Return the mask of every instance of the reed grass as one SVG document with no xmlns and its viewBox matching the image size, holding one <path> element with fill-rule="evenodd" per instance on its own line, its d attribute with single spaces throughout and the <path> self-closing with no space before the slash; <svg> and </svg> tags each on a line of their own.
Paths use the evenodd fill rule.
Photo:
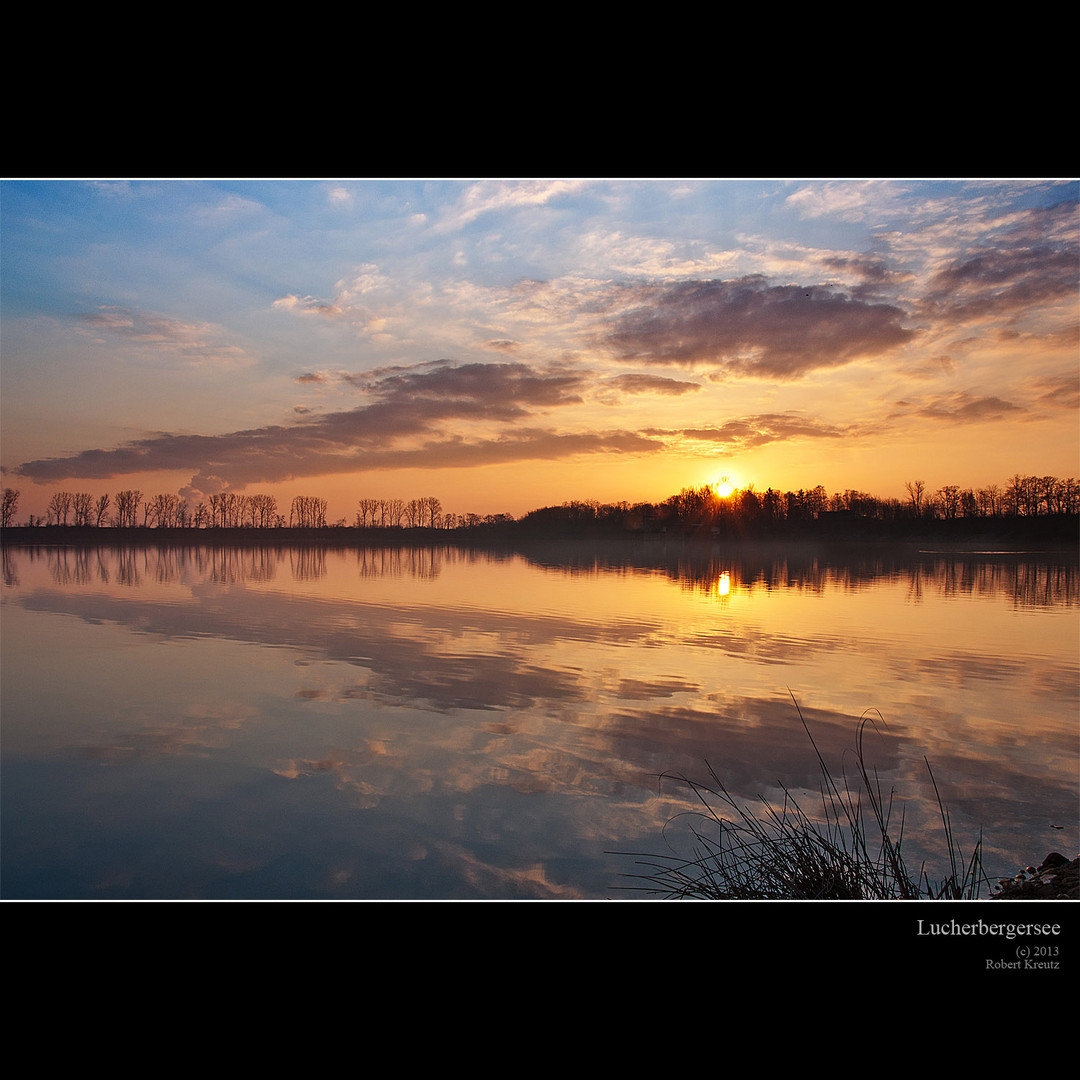
<svg viewBox="0 0 1080 1080">
<path fill-rule="evenodd" d="M 947 848 L 948 873 L 932 881 L 923 862 L 916 871 L 908 867 L 903 854 L 904 814 L 894 823 L 894 791 L 884 792 L 876 772 L 868 764 L 865 749 L 866 732 L 885 722 L 879 713 L 865 713 L 857 725 L 855 748 L 857 783 L 849 783 L 845 773 L 838 782 L 827 766 L 794 694 L 792 700 L 821 770 L 821 814 L 814 819 L 785 786 L 782 806 L 773 806 L 760 795 L 757 809 L 740 805 L 710 765 L 707 784 L 672 774 L 664 775 L 689 787 L 703 808 L 691 817 L 692 856 L 631 854 L 641 871 L 626 876 L 639 882 L 624 888 L 670 899 L 759 900 L 854 900 L 977 899 L 982 884 L 989 884 L 982 867 L 982 834 L 969 854 L 964 857 L 929 763 L 925 758 Z"/>
</svg>

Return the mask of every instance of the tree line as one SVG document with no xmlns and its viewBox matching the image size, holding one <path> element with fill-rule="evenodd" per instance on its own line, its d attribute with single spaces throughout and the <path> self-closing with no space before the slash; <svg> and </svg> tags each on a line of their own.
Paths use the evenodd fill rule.
<svg viewBox="0 0 1080 1080">
<path fill-rule="evenodd" d="M 458 514 L 444 511 L 439 499 L 433 496 L 410 499 L 359 497 L 353 521 L 327 522 L 327 500 L 316 496 L 295 495 L 285 514 L 273 495 L 222 492 L 192 505 L 178 494 L 145 495 L 135 488 L 95 497 L 89 493 L 60 491 L 52 495 L 44 518 L 31 515 L 27 524 L 77 527 L 235 529 L 354 527 L 364 529 L 461 529 L 516 524 L 524 531 L 562 526 L 607 525 L 630 531 L 710 527 L 715 530 L 764 531 L 781 527 L 796 527 L 837 518 L 889 524 L 981 518 L 1056 517 L 1080 514 L 1080 483 L 1076 479 L 1016 474 L 1005 483 L 972 489 L 949 484 L 931 491 L 922 479 L 906 482 L 906 498 L 882 498 L 853 489 L 830 494 L 823 486 L 793 491 L 756 490 L 753 483 L 722 496 L 714 485 L 687 487 L 658 503 L 576 501 L 536 509 L 517 519 L 511 514 Z M 14 526 L 20 491 L 6 487 L 0 500 L 0 526 Z"/>
<path fill-rule="evenodd" d="M 327 500 L 312 496 L 297 496 L 293 499 L 287 516 L 279 511 L 276 497 L 266 494 L 218 493 L 200 501 L 193 507 L 179 495 L 167 493 L 144 497 L 140 490 L 126 489 L 111 495 L 106 493 L 96 497 L 88 493 L 60 491 L 53 494 L 43 517 L 29 516 L 28 526 L 52 526 L 138 528 L 271 528 L 287 527 L 317 528 L 326 526 Z M 0 526 L 14 525 L 20 492 L 7 487 L 0 498 Z"/>
<path fill-rule="evenodd" d="M 758 492 L 752 484 L 723 498 L 712 485 L 684 489 L 664 502 L 662 512 L 673 519 L 708 524 L 734 519 L 745 523 L 766 522 L 804 523 L 832 515 L 843 515 L 887 523 L 915 519 L 926 521 L 966 518 L 1025 517 L 1048 515 L 1074 515 L 1080 512 L 1080 483 L 1077 479 L 1015 474 L 1005 485 L 993 484 L 980 488 L 964 488 L 958 485 L 945 485 L 931 492 L 922 479 L 905 483 L 906 498 L 883 498 L 853 489 L 830 494 L 823 486 L 784 492 L 771 488 Z"/>
<path fill-rule="evenodd" d="M 577 501 L 533 510 L 521 519 L 522 526 L 537 532 L 564 530 L 684 531 L 704 530 L 727 535 L 792 535 L 804 530 L 851 529 L 868 536 L 921 528 L 932 523 L 966 519 L 971 526 L 1019 518 L 1067 519 L 1080 513 L 1080 482 L 1073 478 L 1016 475 L 1004 484 L 992 484 L 979 489 L 947 484 L 931 492 L 923 480 L 907 481 L 905 498 L 884 498 L 854 489 L 831 493 L 823 486 L 783 491 L 771 487 L 761 491 L 751 485 L 720 494 L 727 484 L 686 487 L 659 503 L 602 503 L 595 501 Z"/>
<path fill-rule="evenodd" d="M 360 498 L 352 523 L 343 518 L 331 523 L 327 518 L 328 500 L 317 496 L 299 495 L 293 498 L 286 513 L 279 509 L 276 496 L 261 493 L 247 494 L 228 492 L 213 494 L 193 505 L 175 493 L 146 496 L 137 489 L 126 489 L 115 493 L 96 496 L 81 492 L 57 491 L 51 496 L 44 516 L 31 515 L 26 524 L 31 527 L 50 526 L 74 527 L 234 529 L 300 528 L 311 529 L 353 526 L 359 528 L 411 528 L 448 529 L 514 521 L 513 514 L 457 514 L 444 511 L 440 500 L 432 495 L 414 499 Z M 13 526 L 21 492 L 6 487 L 0 501 L 0 526 Z"/>
</svg>

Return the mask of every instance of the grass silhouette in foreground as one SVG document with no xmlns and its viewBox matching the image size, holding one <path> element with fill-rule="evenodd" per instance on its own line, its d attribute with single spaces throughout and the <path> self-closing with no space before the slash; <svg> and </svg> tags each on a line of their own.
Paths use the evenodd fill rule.
<svg viewBox="0 0 1080 1080">
<path fill-rule="evenodd" d="M 785 787 L 784 805 L 777 809 L 761 799 L 763 809 L 756 813 L 738 804 L 709 765 L 710 785 L 671 774 L 664 775 L 688 786 L 705 808 L 699 813 L 717 839 L 705 835 L 702 826 L 692 825 L 695 853 L 692 858 L 630 853 L 644 872 L 625 875 L 641 882 L 624 888 L 670 899 L 751 900 L 804 900 L 977 899 L 982 883 L 988 883 L 982 865 L 982 838 L 965 859 L 955 839 L 949 817 L 927 762 L 948 849 L 949 872 L 942 880 L 931 881 L 923 864 L 913 873 L 902 855 L 903 818 L 892 832 L 892 791 L 886 798 L 876 777 L 867 767 L 863 744 L 866 730 L 876 722 L 865 713 L 858 725 L 855 751 L 859 784 L 853 791 L 845 779 L 842 788 L 828 769 L 796 700 L 791 696 L 822 773 L 822 821 L 813 820 Z"/>
</svg>

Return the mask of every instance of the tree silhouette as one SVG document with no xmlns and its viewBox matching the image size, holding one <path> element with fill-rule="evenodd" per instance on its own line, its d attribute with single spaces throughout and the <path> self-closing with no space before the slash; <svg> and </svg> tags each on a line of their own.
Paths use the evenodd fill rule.
<svg viewBox="0 0 1080 1080">
<path fill-rule="evenodd" d="M 15 512 L 17 508 L 20 496 L 20 491 L 10 488 L 4 488 L 0 499 L 0 527 L 8 527 L 12 524 Z"/>
<path fill-rule="evenodd" d="M 93 512 L 93 497 L 91 493 L 85 492 L 81 492 L 72 494 L 73 525 L 83 527 L 91 524 Z"/>
<path fill-rule="evenodd" d="M 47 509 L 47 519 L 50 523 L 67 526 L 67 520 L 73 504 L 73 495 L 68 492 L 61 491 L 53 494 Z"/>
<path fill-rule="evenodd" d="M 326 520 L 327 500 L 312 496 L 296 496 L 292 501 L 289 524 L 301 528 L 325 528 Z"/>
<path fill-rule="evenodd" d="M 126 489 L 116 494 L 115 502 L 116 508 L 114 523 L 119 527 L 132 528 L 136 526 L 136 513 L 143 494 L 139 490 Z"/>
<path fill-rule="evenodd" d="M 909 494 L 914 512 L 916 517 L 921 516 L 923 500 L 925 492 L 925 484 L 923 480 L 907 481 L 905 486 Z"/>
</svg>

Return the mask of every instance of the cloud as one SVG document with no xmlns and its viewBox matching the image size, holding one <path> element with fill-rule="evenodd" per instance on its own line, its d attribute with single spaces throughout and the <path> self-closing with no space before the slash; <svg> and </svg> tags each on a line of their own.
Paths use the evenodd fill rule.
<svg viewBox="0 0 1080 1080">
<path fill-rule="evenodd" d="M 871 180 L 854 181 L 838 180 L 825 183 L 814 183 L 800 187 L 785 198 L 786 204 L 808 218 L 835 218 L 852 221 L 871 222 L 880 218 L 884 208 L 893 207 L 911 195 L 907 186 L 893 181 Z"/>
<path fill-rule="evenodd" d="M 1064 375 L 1033 379 L 1030 387 L 1036 394 L 1038 404 L 1049 407 L 1074 410 L 1080 407 L 1080 381 L 1075 373 Z"/>
<path fill-rule="evenodd" d="M 615 328 L 602 339 L 620 360 L 639 363 L 710 367 L 727 374 L 777 380 L 797 378 L 817 369 L 840 367 L 862 357 L 878 356 L 911 341 L 914 333 L 903 325 L 904 313 L 894 305 L 861 301 L 828 286 L 771 285 L 760 275 L 728 281 L 697 281 L 637 288 L 625 309 L 615 317 Z"/>
<path fill-rule="evenodd" d="M 586 182 L 577 180 L 551 179 L 512 181 L 485 180 L 468 185 L 455 205 L 449 209 L 436 231 L 454 230 L 469 224 L 487 214 L 524 207 L 529 208 L 545 205 L 554 199 L 579 192 L 586 186 Z"/>
<path fill-rule="evenodd" d="M 1080 286 L 1080 246 L 1076 230 L 1077 202 L 1071 200 L 1010 216 L 993 235 L 981 237 L 977 245 L 959 251 L 929 276 L 921 299 L 925 312 L 939 319 L 970 320 L 988 316 L 1013 317 L 1066 300 L 1075 313 L 1075 302 Z"/>
<path fill-rule="evenodd" d="M 666 449 L 666 441 L 648 434 L 624 431 L 561 433 L 543 429 L 525 429 L 507 433 L 488 439 L 469 439 L 452 437 L 430 441 L 417 448 L 374 450 L 358 458 L 353 468 L 367 470 L 417 468 L 433 469 L 491 465 L 528 461 L 550 461 L 585 455 L 613 453 L 624 454 L 652 454 Z"/>
<path fill-rule="evenodd" d="M 512 420 L 522 417 L 530 410 L 582 403 L 581 392 L 588 380 L 584 372 L 556 369 L 539 372 L 521 363 L 477 363 L 455 364 L 445 359 L 411 366 L 381 368 L 368 375 L 355 377 L 354 381 L 388 405 L 403 403 L 431 414 L 446 414 L 452 416 L 480 416 L 491 419 Z"/>
<path fill-rule="evenodd" d="M 127 344 L 151 351 L 156 364 L 168 356 L 184 365 L 223 368 L 247 367 L 256 361 L 241 348 L 227 342 L 227 331 L 210 323 L 187 322 L 151 312 L 143 312 L 110 305 L 79 317 L 79 325 L 103 342 L 113 338 L 120 338 Z"/>
<path fill-rule="evenodd" d="M 274 301 L 272 305 L 273 309 L 296 313 L 302 315 L 313 315 L 336 318 L 343 316 L 343 310 L 339 305 L 322 301 L 310 296 L 300 297 L 293 294 L 289 294 Z"/>
<path fill-rule="evenodd" d="M 821 266 L 833 273 L 848 276 L 854 283 L 851 287 L 851 294 L 854 298 L 870 300 L 888 290 L 896 289 L 913 280 L 911 273 L 891 267 L 884 259 L 877 257 L 832 255 L 824 257 L 821 261 Z"/>
<path fill-rule="evenodd" d="M 337 374 L 367 394 L 370 402 L 356 408 L 296 419 L 291 424 L 275 425 L 217 435 L 155 433 L 113 449 L 91 449 L 71 456 L 25 462 L 12 472 L 41 482 L 69 478 L 107 478 L 134 473 L 182 470 L 193 474 L 189 487 L 203 491 L 312 476 L 378 469 L 450 466 L 536 460 L 614 451 L 650 453 L 663 448 L 663 442 L 651 436 L 622 431 L 564 433 L 521 424 L 548 411 L 580 403 L 588 374 L 560 370 L 540 371 L 521 364 L 461 364 L 439 361 L 416 365 L 386 368 L 363 375 Z M 454 427 L 460 422 L 476 434 L 467 437 Z M 514 425 L 501 432 L 498 425 Z M 497 430 L 484 430 L 488 422 Z"/>
<path fill-rule="evenodd" d="M 936 397 L 924 402 L 904 400 L 896 403 L 903 414 L 912 413 L 931 420 L 965 424 L 993 421 L 1021 416 L 1026 412 L 1025 408 L 992 395 L 973 395 L 963 391 Z"/>
<path fill-rule="evenodd" d="M 1078 288 L 1078 249 L 1055 249 L 1045 245 L 1017 250 L 986 250 L 957 259 L 932 275 L 923 303 L 938 316 L 959 319 L 979 318 L 988 315 L 1012 315 L 1025 313 L 1034 308 L 1075 296 Z"/>
<path fill-rule="evenodd" d="M 695 442 L 705 443 L 731 451 L 751 448 L 795 439 L 816 438 L 840 439 L 853 435 L 853 429 L 828 424 L 793 413 L 768 413 L 735 418 L 715 427 L 681 429 L 676 435 Z"/>
<path fill-rule="evenodd" d="M 652 393 L 673 396 L 699 391 L 702 387 L 698 383 L 659 376 L 643 374 L 626 374 L 609 379 L 606 384 L 629 394 L 643 394 Z"/>
<path fill-rule="evenodd" d="M 508 354 L 512 354 L 520 350 L 521 343 L 512 339 L 491 339 L 484 343 L 485 347 L 494 351 Z"/>
<path fill-rule="evenodd" d="M 905 373 L 916 379 L 932 379 L 939 376 L 951 374 L 956 370 L 957 362 L 953 357 L 947 354 L 939 354 L 925 357 L 915 364 L 909 365 L 904 368 Z"/>
</svg>

